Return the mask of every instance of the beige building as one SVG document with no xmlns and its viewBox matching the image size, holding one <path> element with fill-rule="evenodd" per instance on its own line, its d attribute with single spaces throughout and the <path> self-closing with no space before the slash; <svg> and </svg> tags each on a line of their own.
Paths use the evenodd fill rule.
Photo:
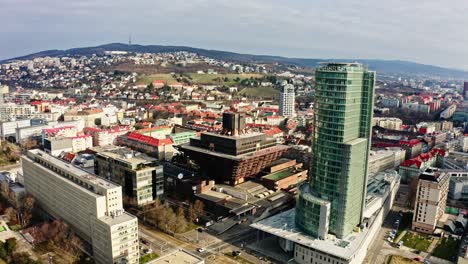
<svg viewBox="0 0 468 264">
<path fill-rule="evenodd" d="M 386 129 L 395 130 L 402 130 L 402 127 L 403 123 L 401 119 L 397 118 L 388 118 L 382 117 L 384 118 L 374 117 L 373 120 L 373 126 L 379 126 Z"/>
<path fill-rule="evenodd" d="M 96 125 L 96 120 L 101 118 L 104 114 L 102 109 L 94 108 L 93 109 L 89 108 L 91 109 L 87 109 L 79 110 L 80 111 L 73 110 L 69 111 L 64 114 L 64 121 L 72 121 L 82 119 L 85 121 L 85 127 L 95 127 Z"/>
<path fill-rule="evenodd" d="M 432 234 L 436 227 L 438 220 L 444 215 L 446 204 L 448 194 L 450 175 L 449 173 L 440 171 L 436 168 L 427 168 L 419 177 L 416 196 L 412 226 L 413 230 L 420 232 Z"/>
<path fill-rule="evenodd" d="M 122 192 L 121 187 L 53 157 L 40 150 L 30 150 L 22 159 L 24 182 L 26 192 L 32 195 L 45 211 L 54 218 L 61 219 L 68 223 L 77 233 L 81 237 L 92 245 L 93 256 L 96 263 L 138 263 L 139 257 L 138 226 L 137 219 L 123 210 L 122 203 Z"/>
<path fill-rule="evenodd" d="M 5 120 L 19 118 L 29 118 L 34 112 L 35 114 L 35 110 L 34 106 L 28 105 L 21 105 L 13 103 L 7 103 L 0 105 L 0 118 L 1 120 Z"/>
</svg>

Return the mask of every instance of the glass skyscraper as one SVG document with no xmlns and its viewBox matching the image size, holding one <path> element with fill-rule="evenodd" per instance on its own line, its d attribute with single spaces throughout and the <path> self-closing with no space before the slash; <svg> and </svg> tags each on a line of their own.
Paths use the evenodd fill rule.
<svg viewBox="0 0 468 264">
<path fill-rule="evenodd" d="M 353 229 L 361 223 L 365 201 L 367 178 L 367 165 L 370 143 L 375 76 L 375 72 L 368 71 L 363 65 L 356 63 L 326 63 L 319 66 L 316 70 L 316 87 L 313 148 L 313 155 L 309 182 L 300 186 L 296 210 L 296 225 L 310 235 L 323 239 L 329 233 L 341 238 L 352 232 Z"/>
</svg>

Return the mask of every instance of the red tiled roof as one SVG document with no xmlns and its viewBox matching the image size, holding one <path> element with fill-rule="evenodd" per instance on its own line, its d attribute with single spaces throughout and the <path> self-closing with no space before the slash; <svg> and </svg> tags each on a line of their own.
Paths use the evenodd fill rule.
<svg viewBox="0 0 468 264">
<path fill-rule="evenodd" d="M 140 134 L 135 132 L 131 132 L 127 137 L 128 139 L 137 141 L 145 143 L 149 145 L 158 147 L 161 146 L 165 145 L 169 145 L 173 144 L 172 140 L 170 138 L 160 139 Z"/>
<path fill-rule="evenodd" d="M 420 168 L 423 162 L 426 162 L 431 159 L 437 156 L 444 156 L 446 155 L 446 151 L 442 149 L 433 149 L 427 153 L 423 153 L 419 155 L 419 156 L 412 159 L 406 160 L 400 164 L 400 166 L 407 167 L 409 167 L 413 165 L 416 165 L 417 168 Z"/>
</svg>

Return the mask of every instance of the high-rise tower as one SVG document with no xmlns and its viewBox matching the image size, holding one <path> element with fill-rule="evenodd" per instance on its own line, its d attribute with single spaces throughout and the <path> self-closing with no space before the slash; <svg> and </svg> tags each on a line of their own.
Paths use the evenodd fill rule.
<svg viewBox="0 0 468 264">
<path fill-rule="evenodd" d="M 294 115 L 295 101 L 295 93 L 294 86 L 291 84 L 286 84 L 282 89 L 280 93 L 279 104 L 279 114 L 280 116 L 291 117 Z"/>
<path fill-rule="evenodd" d="M 309 183 L 301 185 L 296 210 L 296 224 L 305 232 L 316 237 L 325 238 L 328 232 L 341 238 L 352 232 L 353 229 L 361 223 L 365 201 L 367 178 L 367 162 L 369 153 L 375 77 L 375 72 L 368 71 L 363 65 L 356 63 L 325 63 L 316 69 L 316 87 L 313 147 L 313 156 Z"/>
</svg>

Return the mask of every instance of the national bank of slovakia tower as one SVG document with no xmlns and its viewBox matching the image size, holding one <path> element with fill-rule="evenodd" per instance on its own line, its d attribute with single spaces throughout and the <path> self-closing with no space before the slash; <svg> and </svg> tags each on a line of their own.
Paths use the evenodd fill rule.
<svg viewBox="0 0 468 264">
<path fill-rule="evenodd" d="M 370 144 L 375 76 L 375 72 L 368 71 L 363 65 L 356 63 L 323 63 L 316 69 L 316 89 L 313 146 L 313 156 L 309 182 L 300 186 L 298 199 L 296 207 L 296 225 L 306 233 L 312 236 L 325 239 L 328 233 L 334 234 L 339 238 L 343 238 L 361 224 L 366 195 L 367 173 L 367 166 Z"/>
</svg>

